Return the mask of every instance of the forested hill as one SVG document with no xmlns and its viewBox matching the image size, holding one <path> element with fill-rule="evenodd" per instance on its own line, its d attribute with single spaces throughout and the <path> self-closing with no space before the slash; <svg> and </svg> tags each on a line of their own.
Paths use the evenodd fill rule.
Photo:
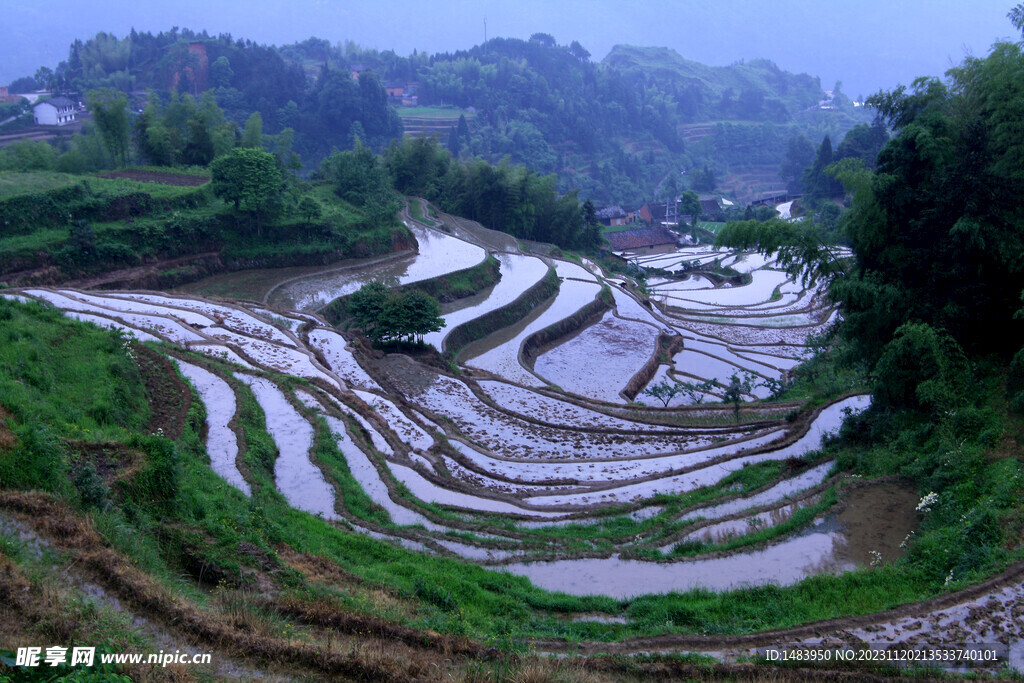
<svg viewBox="0 0 1024 683">
<path fill-rule="evenodd" d="M 720 189 L 743 201 L 784 186 L 778 175 L 789 141 L 803 135 L 815 146 L 827 135 L 838 141 L 854 124 L 869 122 L 872 115 L 837 91 L 827 95 L 816 77 L 787 73 L 765 59 L 716 68 L 687 61 L 671 49 L 618 46 L 598 63 L 577 40 L 562 46 L 548 34 L 535 34 L 528 40 L 497 38 L 466 51 L 430 55 L 415 52 L 407 57 L 314 38 L 281 47 L 262 46 L 247 40 L 178 28 L 156 34 L 135 31 L 122 38 L 106 33 L 72 43 L 67 60 L 12 83 L 12 93 L 37 86 L 81 96 L 100 87 L 132 93 L 138 111 L 147 105 L 146 90 L 159 93 L 158 108 L 173 105 L 172 90 L 196 99 L 213 97 L 238 132 L 252 114 L 259 113 L 263 134 L 277 135 L 288 129 L 305 168 L 314 170 L 333 149 L 350 149 L 356 137 L 378 151 L 405 132 L 435 132 L 454 154 L 467 160 L 478 156 L 495 164 L 507 157 L 541 174 L 557 173 L 559 191 L 579 190 L 582 197 L 600 201 L 639 202 L 691 188 L 701 191 Z"/>
<path fill-rule="evenodd" d="M 602 63 L 625 74 L 646 80 L 672 95 L 678 106 L 678 115 L 684 123 L 726 119 L 769 120 L 780 123 L 788 122 L 794 114 L 816 107 L 826 97 L 819 80 L 807 74 L 794 74 L 784 71 L 767 59 L 759 59 L 723 67 L 713 67 L 685 59 L 674 50 L 667 48 L 616 45 Z"/>
<path fill-rule="evenodd" d="M 745 198 L 782 186 L 777 176 L 790 139 L 802 134 L 816 144 L 826 135 L 839 140 L 854 125 L 871 121 L 871 114 L 840 93 L 827 94 L 816 77 L 787 73 L 765 59 L 718 68 L 687 61 L 671 49 L 616 46 L 604 60 L 597 63 L 577 40 L 561 46 L 548 34 L 536 34 L 529 40 L 495 39 L 466 51 L 405 59 L 372 51 L 353 52 L 352 58 L 381 71 L 384 81 L 416 80 L 419 105 L 445 106 L 468 112 L 468 134 L 452 127 L 444 141 L 455 154 L 482 156 L 494 162 L 506 156 L 541 173 L 558 172 L 561 190 L 580 189 L 583 196 L 601 200 L 634 201 L 672 192 L 678 172 L 706 168 L 711 172 L 700 190 L 724 189 Z M 682 179 L 677 190 L 695 185 Z"/>
</svg>

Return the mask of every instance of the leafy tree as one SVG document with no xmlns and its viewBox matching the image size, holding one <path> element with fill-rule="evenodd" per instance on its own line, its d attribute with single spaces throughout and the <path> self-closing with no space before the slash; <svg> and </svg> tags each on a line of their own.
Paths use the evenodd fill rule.
<svg viewBox="0 0 1024 683">
<path fill-rule="evenodd" d="M 384 304 L 378 326 L 384 340 L 395 339 L 422 342 L 423 335 L 442 329 L 444 325 L 439 302 L 427 294 L 418 290 L 412 290 L 405 293 L 391 295 Z"/>
<path fill-rule="evenodd" d="M 274 156 L 262 150 L 246 148 L 235 148 L 230 154 L 219 157 L 210 165 L 211 175 L 211 186 L 215 195 L 234 205 L 236 211 L 245 209 L 256 217 L 257 230 L 262 234 L 261 220 L 272 215 L 281 208 L 282 178 Z"/>
<path fill-rule="evenodd" d="M 53 147 L 47 142 L 22 139 L 0 149 L 0 170 L 24 171 L 35 170 L 54 170 L 57 160 L 57 156 Z"/>
<path fill-rule="evenodd" d="M 861 159 L 868 168 L 874 168 L 878 154 L 889 139 L 889 134 L 880 118 L 876 118 L 872 125 L 861 124 L 851 129 L 835 151 L 835 158 L 838 160 L 851 157 Z"/>
<path fill-rule="evenodd" d="M 121 93 L 111 89 L 91 90 L 87 95 L 87 103 L 90 111 L 111 156 L 119 167 L 127 166 L 131 127 L 129 116 L 127 98 Z"/>
<path fill-rule="evenodd" d="M 692 224 L 695 226 L 702 211 L 702 209 L 698 194 L 690 189 L 681 195 L 681 201 L 679 210 L 681 215 L 690 215 Z"/>
<path fill-rule="evenodd" d="M 404 293 L 392 292 L 382 283 L 375 281 L 364 285 L 350 296 L 347 303 L 347 312 L 368 337 L 376 342 L 384 342 L 401 340 L 422 341 L 422 335 L 442 329 L 444 322 L 440 315 L 440 305 L 436 299 L 418 290 L 413 290 Z"/>
<path fill-rule="evenodd" d="M 930 411 L 938 415 L 961 403 L 971 379 L 970 365 L 962 350 L 949 334 L 922 323 L 907 323 L 898 328 L 892 341 L 887 344 L 874 370 L 877 383 L 874 395 L 879 407 Z"/>
<path fill-rule="evenodd" d="M 322 210 L 320 205 L 316 200 L 306 195 L 299 203 L 297 208 L 299 213 L 305 220 L 308 225 L 322 216 Z"/>
<path fill-rule="evenodd" d="M 263 136 L 262 132 L 263 124 L 262 115 L 258 112 L 254 112 L 248 117 L 238 146 L 245 148 L 263 149 Z"/>
<path fill-rule="evenodd" d="M 730 378 L 730 382 L 725 391 L 723 397 L 723 403 L 732 403 L 733 407 L 735 420 L 739 423 L 739 412 L 742 399 L 743 389 L 740 378 L 734 373 Z"/>
<path fill-rule="evenodd" d="M 372 222 L 382 224 L 393 222 L 399 206 L 387 174 L 380 159 L 366 147 L 360 144 L 354 149 L 332 155 L 325 163 L 324 174 L 334 179 L 336 193 L 343 199 L 358 207 L 363 208 Z"/>
<path fill-rule="evenodd" d="M 806 198 L 812 205 L 826 198 L 842 194 L 843 189 L 841 184 L 828 173 L 827 169 L 833 162 L 833 151 L 830 138 L 827 134 L 818 148 L 814 162 L 803 174 L 802 181 Z"/>
<path fill-rule="evenodd" d="M 701 382 L 681 382 L 664 380 L 656 385 L 647 387 L 642 394 L 651 396 L 656 399 L 662 401 L 664 407 L 668 406 L 672 399 L 681 394 L 688 395 L 691 404 L 701 404 L 705 399 L 705 395 L 717 385 L 714 381 L 709 380 Z"/>
<path fill-rule="evenodd" d="M 226 56 L 222 55 L 214 60 L 210 67 L 210 78 L 213 86 L 226 88 L 230 86 L 234 73 L 231 68 L 229 59 Z"/>
<path fill-rule="evenodd" d="M 569 53 L 578 60 L 585 62 L 589 60 L 592 54 L 587 50 L 577 41 L 573 40 L 570 44 L 569 49 Z"/>
<path fill-rule="evenodd" d="M 468 145 L 471 143 L 471 136 L 465 115 L 460 113 L 457 127 L 458 137 L 461 143 Z"/>
<path fill-rule="evenodd" d="M 918 79 L 912 87 L 878 95 L 869 100 L 897 133 L 878 156 L 877 173 L 855 176 L 854 203 L 842 220 L 859 260 L 854 277 L 835 282 L 833 295 L 846 303 L 843 333 L 865 358 L 874 363 L 899 326 L 909 319 L 947 330 L 968 353 L 998 352 L 1009 356 L 1022 346 L 1024 323 L 1014 317 L 1024 285 L 1024 231 L 1024 213 L 1018 200 L 1024 190 L 1024 148 L 1018 128 L 1024 114 L 1024 90 L 1020 87 L 1024 64 L 1021 46 L 1002 42 L 984 59 L 970 58 L 951 72 L 949 86 L 935 79 Z"/>
<path fill-rule="evenodd" d="M 805 283 L 813 283 L 821 279 L 829 281 L 846 273 L 846 264 L 834 254 L 834 245 L 815 223 L 806 221 L 796 223 L 773 218 L 763 222 L 753 220 L 729 222 L 716 236 L 715 245 L 744 250 L 755 250 L 767 256 L 777 254 L 779 264 L 792 275 L 801 276 Z"/>
<path fill-rule="evenodd" d="M 539 32 L 531 35 L 529 41 L 538 43 L 546 47 L 556 47 L 556 41 L 554 37 L 546 33 Z"/>
<path fill-rule="evenodd" d="M 457 127 L 453 125 L 450 127 L 447 142 L 447 148 L 452 155 L 452 156 L 457 157 L 460 150 L 460 144 Z"/>
<path fill-rule="evenodd" d="M 667 407 L 671 400 L 683 392 L 683 389 L 680 383 L 664 380 L 656 385 L 648 386 L 642 393 L 645 395 L 650 396 L 662 402 L 664 407 Z"/>
<path fill-rule="evenodd" d="M 44 89 L 48 91 L 54 90 L 55 86 L 55 79 L 54 72 L 48 67 L 43 66 L 36 71 L 33 78 L 36 83 Z"/>
<path fill-rule="evenodd" d="M 25 76 L 16 79 L 9 84 L 9 93 L 14 94 L 21 94 L 34 92 L 36 90 L 40 89 L 41 85 L 36 79 L 30 76 Z"/>
<path fill-rule="evenodd" d="M 358 327 L 362 329 L 367 336 L 374 340 L 380 318 L 389 295 L 390 291 L 384 284 L 378 281 L 372 281 L 363 285 L 355 292 L 349 296 L 346 306 L 347 313 L 352 317 Z"/>
</svg>

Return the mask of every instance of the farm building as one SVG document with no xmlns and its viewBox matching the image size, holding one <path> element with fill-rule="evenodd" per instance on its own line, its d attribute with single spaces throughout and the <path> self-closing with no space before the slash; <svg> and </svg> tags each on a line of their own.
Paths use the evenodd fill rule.
<svg viewBox="0 0 1024 683">
<path fill-rule="evenodd" d="M 674 251 L 677 245 L 677 237 L 661 226 L 655 226 L 614 232 L 605 235 L 611 246 L 611 251 L 628 251 L 638 254 L 666 253 Z"/>
<path fill-rule="evenodd" d="M 75 103 L 65 97 L 57 96 L 33 106 L 34 120 L 37 125 L 45 125 L 60 126 L 72 123 L 76 120 Z"/>
</svg>

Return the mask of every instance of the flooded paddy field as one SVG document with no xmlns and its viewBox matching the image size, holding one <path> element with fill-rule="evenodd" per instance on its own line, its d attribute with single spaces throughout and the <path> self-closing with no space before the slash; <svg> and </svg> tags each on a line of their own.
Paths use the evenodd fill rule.
<svg viewBox="0 0 1024 683">
<path fill-rule="evenodd" d="M 460 558 L 529 579 L 539 587 L 579 595 L 598 594 L 622 598 L 703 588 L 719 591 L 748 586 L 791 585 L 816 574 L 834 574 L 899 558 L 901 541 L 917 526 L 917 493 L 892 482 L 858 487 L 817 452 L 846 416 L 869 407 L 866 395 L 842 396 L 813 408 L 770 402 L 767 386 L 751 386 L 736 414 L 720 401 L 733 375 L 759 382 L 785 379 L 807 354 L 806 339 L 834 321 L 834 306 L 815 288 L 804 288 L 762 256 L 693 248 L 637 261 L 661 268 L 695 260 L 719 262 L 751 276 L 750 285 L 722 286 L 700 276 L 652 281 L 649 299 L 586 266 L 529 254 L 499 252 L 501 282 L 450 313 L 444 329 L 426 339 L 439 349 L 448 330 L 515 301 L 553 266 L 560 279 L 559 291 L 525 318 L 467 347 L 456 365 L 427 365 L 402 354 L 365 353 L 349 335 L 329 327 L 311 312 L 373 278 L 403 284 L 478 264 L 488 251 L 468 228 L 455 236 L 415 226 L 421 253 L 376 267 L 309 270 L 266 286 L 258 304 L 209 300 L 198 295 L 145 292 L 87 292 L 33 288 L 3 294 L 48 303 L 82 319 L 128 331 L 141 340 L 163 343 L 206 407 L 205 444 L 212 472 L 248 495 L 256 483 L 242 462 L 235 418 L 243 402 L 255 400 L 276 450 L 273 484 L 293 507 L 367 535 L 422 552 Z M 571 317 L 610 284 L 614 305 L 595 320 L 546 345 L 531 366 L 523 359 L 523 345 L 529 336 Z M 716 385 L 695 397 L 676 397 L 665 407 L 641 391 L 631 404 L 621 392 L 638 375 L 647 387 L 666 381 L 713 381 Z M 1015 613 L 1017 595 L 992 608 L 992 624 Z M 682 350 L 659 354 L 659 336 L 682 338 Z M 342 493 L 353 485 L 367 497 L 367 506 L 357 507 Z M 884 636 L 915 630 L 896 620 Z"/>
</svg>

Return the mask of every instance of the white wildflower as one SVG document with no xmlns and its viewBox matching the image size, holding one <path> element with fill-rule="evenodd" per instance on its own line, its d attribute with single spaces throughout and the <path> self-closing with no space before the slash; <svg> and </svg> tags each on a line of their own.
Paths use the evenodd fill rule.
<svg viewBox="0 0 1024 683">
<path fill-rule="evenodd" d="M 934 504 L 938 502 L 938 494 L 934 492 L 931 492 L 922 497 L 916 508 L 917 512 L 929 512 Z"/>
</svg>

